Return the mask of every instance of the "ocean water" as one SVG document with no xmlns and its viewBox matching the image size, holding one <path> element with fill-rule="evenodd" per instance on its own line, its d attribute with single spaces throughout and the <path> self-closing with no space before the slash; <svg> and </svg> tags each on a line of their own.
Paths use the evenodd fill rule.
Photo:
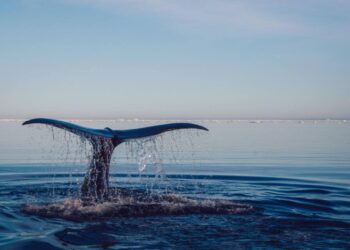
<svg viewBox="0 0 350 250">
<path fill-rule="evenodd" d="M 89 160 L 90 146 L 75 136 L 58 129 L 52 129 L 43 125 L 21 126 L 21 120 L 1 120 L 0 125 L 0 249 L 221 249 L 350 249 L 350 121 L 192 121 L 208 128 L 209 132 L 187 130 L 170 132 L 154 138 L 136 141 L 120 145 L 115 150 L 110 172 L 110 186 L 126 195 L 127 199 L 97 206 L 83 207 L 79 202 L 79 189 Z M 73 121 L 78 124 L 96 128 L 110 127 L 114 129 L 133 128 L 164 123 L 168 121 L 111 120 L 105 121 Z M 22 209 L 26 206 L 46 208 L 46 213 L 28 214 Z M 137 196 L 153 198 L 133 200 Z"/>
</svg>

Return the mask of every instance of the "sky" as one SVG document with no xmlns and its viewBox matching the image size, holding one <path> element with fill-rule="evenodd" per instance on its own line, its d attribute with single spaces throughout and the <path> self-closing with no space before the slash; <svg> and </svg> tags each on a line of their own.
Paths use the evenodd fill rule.
<svg viewBox="0 0 350 250">
<path fill-rule="evenodd" d="M 35 117 L 112 119 L 119 118 L 207 119 L 350 119 L 350 0 L 246 0 L 242 1 L 230 0 L 0 0 L 0 118 L 31 118 Z"/>
</svg>

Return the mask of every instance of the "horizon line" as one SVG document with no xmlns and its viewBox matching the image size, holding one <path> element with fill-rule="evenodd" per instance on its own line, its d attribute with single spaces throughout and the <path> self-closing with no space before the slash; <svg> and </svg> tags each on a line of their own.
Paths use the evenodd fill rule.
<svg viewBox="0 0 350 250">
<path fill-rule="evenodd" d="M 197 121 L 350 121 L 350 118 L 292 118 L 253 118 L 255 117 L 249 118 L 224 118 L 226 117 L 218 118 L 210 118 L 200 117 L 196 118 L 194 117 L 190 118 L 180 117 L 165 118 L 149 117 L 129 117 L 113 118 L 109 117 L 103 118 L 98 118 L 80 117 L 82 118 L 74 117 L 76 118 L 70 117 L 56 117 L 54 118 L 50 117 L 50 119 L 64 120 L 73 121 L 136 121 L 184 121 L 188 120 Z M 33 118 L 1 118 L 0 116 L 0 121 L 24 121 Z"/>
</svg>

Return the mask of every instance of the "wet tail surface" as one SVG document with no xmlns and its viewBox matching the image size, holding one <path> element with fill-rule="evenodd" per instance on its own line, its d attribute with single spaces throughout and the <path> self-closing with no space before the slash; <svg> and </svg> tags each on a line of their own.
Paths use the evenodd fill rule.
<svg viewBox="0 0 350 250">
<path fill-rule="evenodd" d="M 90 198 L 99 202 L 104 202 L 108 200 L 109 186 L 109 173 L 110 163 L 114 149 L 120 144 L 127 141 L 147 137 L 151 137 L 169 131 L 184 129 L 196 129 L 208 131 L 208 129 L 200 125 L 189 123 L 174 123 L 151 126 L 136 129 L 120 130 L 113 130 L 109 128 L 101 129 L 94 129 L 81 126 L 67 122 L 58 120 L 43 118 L 36 118 L 23 122 L 22 125 L 37 124 L 43 124 L 62 129 L 77 135 L 84 140 L 86 139 L 91 142 L 93 151 L 90 160 L 89 167 L 86 173 L 84 182 L 81 187 L 81 197 L 85 199 Z M 35 209 L 27 207 L 23 207 L 24 211 L 31 211 L 32 214 Z M 62 206 L 49 207 L 55 210 Z M 43 208 L 36 208 L 42 212 Z M 50 211 L 46 214 L 52 214 Z M 63 204 L 64 207 L 67 204 Z"/>
<path fill-rule="evenodd" d="M 196 129 L 208 131 L 208 129 L 202 126 L 196 124 L 190 123 L 173 123 L 151 126 L 140 128 L 135 129 L 119 130 L 113 130 L 109 128 L 101 129 L 96 129 L 84 127 L 79 125 L 64 121 L 57 120 L 53 119 L 43 118 L 36 118 L 23 122 L 22 126 L 23 125 L 36 124 L 42 124 L 51 126 L 62 129 L 83 137 L 94 140 L 96 137 L 108 139 L 118 139 L 119 143 L 126 140 L 147 137 L 170 131 L 182 129 Z"/>
</svg>

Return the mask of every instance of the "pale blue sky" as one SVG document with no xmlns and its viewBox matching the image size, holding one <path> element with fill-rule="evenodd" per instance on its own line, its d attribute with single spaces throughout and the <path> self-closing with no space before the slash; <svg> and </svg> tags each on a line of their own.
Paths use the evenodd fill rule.
<svg viewBox="0 0 350 250">
<path fill-rule="evenodd" d="M 298 1 L 264 0 L 246 1 L 224 0 L 16 0 L 1 0 L 0 8 L 0 118 L 25 118 L 36 117 L 75 118 L 242 118 L 250 119 L 291 118 L 350 118 L 350 0 L 308 0 Z"/>
</svg>

